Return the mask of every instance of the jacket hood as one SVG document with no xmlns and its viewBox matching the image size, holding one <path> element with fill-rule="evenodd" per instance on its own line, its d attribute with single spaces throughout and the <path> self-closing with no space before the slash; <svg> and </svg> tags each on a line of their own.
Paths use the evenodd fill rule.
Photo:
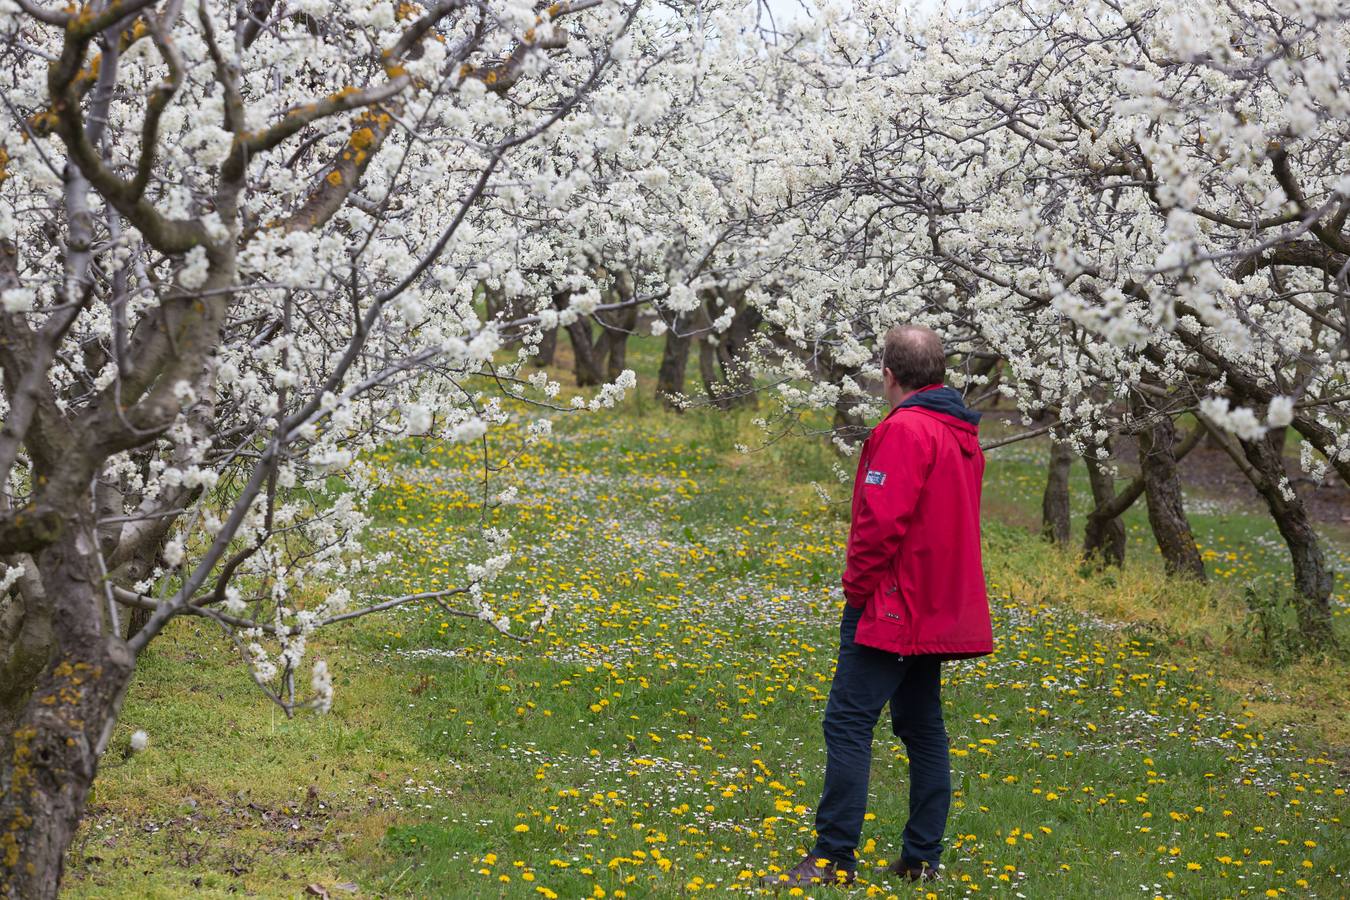
<svg viewBox="0 0 1350 900">
<path fill-rule="evenodd" d="M 980 412 L 967 407 L 960 392 L 946 385 L 936 385 L 921 389 L 899 405 L 899 408 L 918 407 L 947 415 L 965 422 L 973 426 L 977 426 L 982 416 Z"/>
<path fill-rule="evenodd" d="M 915 408 L 939 414 L 941 420 L 956 432 L 962 451 L 967 455 L 973 455 L 978 448 L 978 424 L 983 414 L 966 406 L 962 394 L 954 388 L 944 385 L 933 385 L 919 390 L 899 405 L 896 409 Z"/>
</svg>

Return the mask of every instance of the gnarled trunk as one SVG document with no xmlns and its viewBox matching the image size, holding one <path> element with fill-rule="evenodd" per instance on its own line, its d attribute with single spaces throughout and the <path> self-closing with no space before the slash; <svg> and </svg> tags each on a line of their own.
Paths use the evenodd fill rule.
<svg viewBox="0 0 1350 900">
<path fill-rule="evenodd" d="M 1138 495 L 1129 497 L 1129 502 L 1124 502 L 1124 495 L 1117 495 L 1113 477 L 1108 470 L 1109 460 L 1098 460 L 1095 448 L 1089 448 L 1084 456 L 1095 507 L 1089 514 L 1085 528 L 1084 555 L 1090 559 L 1095 559 L 1104 564 L 1120 566 L 1124 563 L 1126 547 L 1126 532 L 1120 517 Z M 1103 446 L 1109 451 L 1109 442 Z"/>
<path fill-rule="evenodd" d="M 23 572 L 6 596 L 0 596 L 0 761 L 11 758 L 11 737 L 27 705 L 38 676 L 48 663 L 53 649 L 53 640 L 50 611 L 32 558 L 25 553 L 5 560 L 7 565 L 23 567 Z"/>
<path fill-rule="evenodd" d="M 573 369 L 577 385 L 581 387 L 598 385 L 604 381 L 597 364 L 591 326 L 590 316 L 580 316 L 565 327 L 573 347 L 574 363 Z M 563 291 L 553 295 L 555 308 L 560 311 L 568 309 L 571 292 Z"/>
<path fill-rule="evenodd" d="M 59 621 L 51 655 L 33 681 L 27 701 L 16 713 L 6 734 L 7 752 L 0 762 L 0 896 L 42 900 L 56 897 L 67 849 L 79 825 L 102 752 L 115 723 L 134 665 L 134 656 L 120 636 L 107 627 L 88 523 L 69 522 L 62 538 L 39 553 L 37 563 L 54 621 Z"/>
<path fill-rule="evenodd" d="M 611 330 L 606 332 L 606 342 L 607 360 L 605 366 L 606 378 L 612 382 L 622 374 L 626 367 L 626 356 L 627 342 L 630 335 L 630 331 L 615 331 Z"/>
<path fill-rule="evenodd" d="M 850 445 L 860 444 L 866 437 L 869 431 L 866 421 L 858 409 L 858 401 L 850 399 L 846 400 L 842 399 L 836 402 L 832 426 L 836 436 Z"/>
<path fill-rule="evenodd" d="M 732 296 L 737 312 L 718 349 L 724 379 L 729 389 L 728 400 L 732 405 L 757 406 L 757 397 L 750 362 L 751 343 L 764 319 L 759 309 L 745 300 L 745 289 Z"/>
<path fill-rule="evenodd" d="M 557 327 L 543 331 L 537 353 L 531 358 L 535 366 L 541 368 L 553 365 L 556 350 L 558 333 Z"/>
<path fill-rule="evenodd" d="M 1062 546 L 1071 541 L 1071 513 L 1069 481 L 1074 449 L 1068 441 L 1052 440 L 1046 483 L 1042 500 L 1042 521 L 1041 532 L 1044 539 Z"/>
<path fill-rule="evenodd" d="M 1316 531 L 1301 500 L 1288 480 L 1277 435 L 1269 434 L 1256 440 L 1238 442 L 1250 468 L 1246 473 L 1263 498 L 1289 551 L 1293 568 L 1300 633 L 1312 648 L 1329 647 L 1334 641 L 1330 601 L 1335 576 L 1328 566 Z"/>
<path fill-rule="evenodd" d="M 604 371 L 608 381 L 614 381 L 620 376 L 626 367 L 626 357 L 627 341 L 636 326 L 637 312 L 635 306 L 626 309 L 595 315 L 602 327 L 601 333 L 595 344 L 595 358 L 597 368 Z"/>
<path fill-rule="evenodd" d="M 638 312 L 636 305 L 596 313 L 595 317 L 603 328 L 595 346 L 596 366 L 604 370 L 608 380 L 612 382 L 620 376 L 626 367 L 626 354 L 627 342 L 637 325 Z M 612 285 L 606 292 L 605 303 L 612 304 L 632 302 L 635 292 L 635 282 L 631 274 L 626 271 L 621 271 L 614 276 Z"/>
<path fill-rule="evenodd" d="M 673 399 L 684 393 L 685 377 L 690 343 L 689 330 L 693 315 L 686 313 L 682 313 L 677 315 L 666 334 L 666 338 L 661 365 L 658 371 L 656 394 L 657 399 L 670 408 L 680 410 Z"/>
<path fill-rule="evenodd" d="M 724 400 L 728 391 L 718 375 L 716 367 L 717 347 L 712 337 L 705 334 L 700 337 L 698 342 L 699 350 L 699 369 L 707 398 L 713 405 L 725 409 L 730 405 Z"/>
<path fill-rule="evenodd" d="M 567 330 L 573 348 L 574 360 L 573 370 L 577 386 L 582 387 L 599 385 L 604 381 L 594 353 L 590 323 L 589 318 L 582 318 L 568 326 Z"/>
<path fill-rule="evenodd" d="M 870 430 L 860 408 L 864 402 L 864 398 L 845 388 L 847 381 L 859 386 L 863 381 L 861 369 L 856 366 L 846 366 L 836 362 L 828 352 L 820 352 L 817 358 L 816 363 L 824 379 L 840 387 L 834 406 L 834 414 L 832 424 L 834 440 L 852 446 L 857 446 L 865 440 Z"/>
<path fill-rule="evenodd" d="M 1153 428 L 1142 431 L 1139 436 L 1139 456 L 1149 522 L 1163 558 L 1166 572 L 1173 575 L 1182 575 L 1205 581 L 1205 569 L 1186 515 L 1175 455 L 1176 431 L 1173 421 L 1164 416 Z"/>
</svg>

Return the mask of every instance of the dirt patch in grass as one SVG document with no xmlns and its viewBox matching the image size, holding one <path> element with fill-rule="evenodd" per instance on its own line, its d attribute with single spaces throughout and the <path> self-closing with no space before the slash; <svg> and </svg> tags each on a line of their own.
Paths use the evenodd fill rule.
<svg viewBox="0 0 1350 900">
<path fill-rule="evenodd" d="M 161 805 L 153 810 L 136 811 L 119 804 L 92 804 L 87 818 L 98 826 L 84 828 L 70 852 L 66 892 L 71 896 L 119 895 L 130 882 L 138 882 L 147 893 L 189 890 L 211 894 L 298 893 L 326 871 L 336 882 L 348 837 L 344 829 L 353 810 L 341 809 L 311 786 L 305 801 L 294 806 L 272 805 L 258 802 L 245 795 L 222 799 L 200 789 L 171 809 Z"/>
</svg>

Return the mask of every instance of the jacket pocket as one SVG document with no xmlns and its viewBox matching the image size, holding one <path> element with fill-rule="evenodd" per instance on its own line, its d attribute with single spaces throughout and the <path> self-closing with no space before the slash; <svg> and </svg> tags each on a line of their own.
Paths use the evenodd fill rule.
<svg viewBox="0 0 1350 900">
<path fill-rule="evenodd" d="M 907 629 L 909 622 L 908 611 L 897 579 L 888 577 L 878 589 L 875 599 L 877 606 L 877 616 L 878 620 L 899 629 Z"/>
</svg>

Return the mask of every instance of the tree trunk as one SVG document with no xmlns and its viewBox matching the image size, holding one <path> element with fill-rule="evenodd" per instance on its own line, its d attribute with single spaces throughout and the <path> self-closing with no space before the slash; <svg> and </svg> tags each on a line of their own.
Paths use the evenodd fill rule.
<svg viewBox="0 0 1350 900">
<path fill-rule="evenodd" d="M 729 402 L 734 405 L 756 406 L 758 402 L 750 362 L 751 343 L 764 318 L 758 309 L 745 301 L 745 291 L 741 290 L 733 297 L 737 312 L 719 348 L 723 376 L 731 392 Z"/>
<path fill-rule="evenodd" d="M 865 402 L 855 394 L 844 390 L 846 380 L 861 385 L 863 381 L 860 368 L 838 364 L 827 352 L 820 352 L 816 361 L 823 380 L 841 387 L 834 405 L 833 438 L 855 448 L 865 440 L 870 430 L 859 408 Z"/>
<path fill-rule="evenodd" d="M 607 360 L 612 354 L 612 332 L 598 314 L 596 318 L 601 327 L 599 332 L 594 341 L 592 354 L 596 371 L 608 372 Z"/>
<path fill-rule="evenodd" d="M 588 318 L 582 318 L 568 326 L 567 330 L 572 344 L 574 355 L 574 374 L 578 387 L 601 385 L 604 380 L 594 355 L 590 322 Z"/>
<path fill-rule="evenodd" d="M 596 361 L 590 316 L 580 316 L 565 327 L 573 347 L 574 363 L 573 368 L 577 386 L 582 387 L 598 385 L 604 381 Z M 570 293 L 565 291 L 554 294 L 554 305 L 560 311 L 567 309 Z"/>
<path fill-rule="evenodd" d="M 698 347 L 698 367 L 707 401 L 718 408 L 727 408 L 723 398 L 728 392 L 718 371 L 718 337 L 713 331 L 713 321 L 720 312 L 724 302 L 722 292 L 716 288 L 707 288 L 699 291 L 700 304 L 694 315 L 691 327 L 697 334 L 696 342 Z"/>
<path fill-rule="evenodd" d="M 1123 565 L 1126 548 L 1126 532 L 1120 517 L 1124 510 L 1120 506 L 1114 484 L 1114 478 L 1107 470 L 1109 460 L 1098 460 L 1094 447 L 1088 449 L 1084 456 L 1095 506 L 1094 510 L 1089 514 L 1085 529 L 1084 554 L 1090 559 L 1096 559 L 1103 564 L 1119 566 Z M 1104 446 L 1109 452 L 1109 443 Z"/>
<path fill-rule="evenodd" d="M 690 340 L 688 333 L 692 316 L 687 313 L 679 313 L 667 333 L 662 361 L 658 373 L 656 395 L 657 399 L 668 407 L 679 410 L 678 406 L 673 399 L 684 393 L 685 385 L 685 373 L 688 359 Z"/>
<path fill-rule="evenodd" d="M 1286 448 L 1289 427 L 1274 428 L 1268 432 L 1273 448 L 1282 459 Z"/>
<path fill-rule="evenodd" d="M 558 329 L 554 328 L 543 331 L 537 352 L 533 358 L 534 365 L 541 368 L 553 365 L 557 345 Z"/>
<path fill-rule="evenodd" d="M 835 412 L 832 425 L 835 435 L 849 444 L 855 446 L 861 443 L 867 436 L 869 429 L 865 420 L 857 408 L 858 404 L 854 398 L 841 398 L 835 405 Z"/>
<path fill-rule="evenodd" d="M 7 734 L 8 753 L 0 761 L 0 897 L 46 900 L 57 896 L 67 849 L 79 824 L 96 771 L 134 668 L 134 657 L 120 636 L 104 632 L 103 595 L 92 560 L 89 523 L 70 523 L 65 536 L 39 553 L 38 565 L 53 617 L 62 624 L 56 629 L 54 653 L 37 677 L 30 696 Z"/>
<path fill-rule="evenodd" d="M 506 302 L 504 292 L 500 287 L 494 288 L 490 286 L 485 282 L 481 283 L 484 308 L 484 321 L 491 321 L 503 315 L 506 310 Z"/>
<path fill-rule="evenodd" d="M 597 366 L 604 369 L 608 381 L 612 382 L 620 376 L 626 367 L 626 353 L 627 341 L 637 325 L 637 306 L 629 306 L 624 308 L 595 313 L 603 329 L 597 345 L 596 359 Z M 635 292 L 635 282 L 628 272 L 620 271 L 614 278 L 605 298 L 607 303 L 620 303 L 632 300 Z"/>
<path fill-rule="evenodd" d="M 1176 444 L 1176 432 L 1173 420 L 1164 416 L 1156 426 L 1139 433 L 1139 455 L 1149 522 L 1163 558 L 1168 575 L 1182 575 L 1206 581 L 1205 569 L 1186 515 L 1174 451 Z"/>
<path fill-rule="evenodd" d="M 11 737 L 29 701 L 38 676 L 49 663 L 53 648 L 53 638 L 50 613 L 35 564 L 26 553 L 4 560 L 9 566 L 24 566 L 24 572 L 6 595 L 0 597 L 0 760 L 10 760 L 12 751 Z"/>
<path fill-rule="evenodd" d="M 718 375 L 716 365 L 717 347 L 710 341 L 710 335 L 704 334 L 698 339 L 699 355 L 699 370 L 709 402 L 720 408 L 726 408 L 726 404 L 723 398 L 727 392 Z"/>
<path fill-rule="evenodd" d="M 608 357 L 606 367 L 607 380 L 612 382 L 618 378 L 626 368 L 626 352 L 627 342 L 630 335 L 629 331 L 608 331 Z"/>
<path fill-rule="evenodd" d="M 1068 441 L 1052 440 L 1046 484 L 1042 500 L 1042 523 L 1041 532 L 1044 539 L 1062 546 L 1067 545 L 1071 539 L 1071 512 L 1069 479 L 1073 457 L 1072 445 Z"/>
<path fill-rule="evenodd" d="M 1334 641 L 1330 600 L 1335 576 L 1328 566 L 1317 534 L 1303 503 L 1288 480 L 1276 437 L 1268 435 L 1253 441 L 1237 441 L 1251 469 L 1244 471 L 1265 500 L 1290 553 L 1297 596 L 1297 613 L 1300 633 L 1312 648 L 1329 647 Z"/>
</svg>

